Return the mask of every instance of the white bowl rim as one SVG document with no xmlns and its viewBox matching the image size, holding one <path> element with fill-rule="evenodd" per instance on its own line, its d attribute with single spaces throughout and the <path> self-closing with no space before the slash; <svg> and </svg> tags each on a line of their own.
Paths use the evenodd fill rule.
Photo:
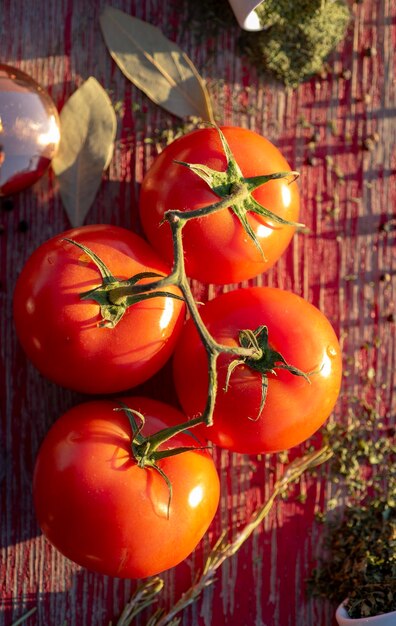
<svg viewBox="0 0 396 626">
<path fill-rule="evenodd" d="M 336 613 L 336 618 L 340 617 L 352 623 L 368 624 L 368 625 L 377 623 L 379 618 L 391 616 L 396 616 L 396 611 L 393 611 L 375 616 L 358 618 L 351 618 L 348 613 L 345 606 L 348 600 L 349 599 L 345 599 L 337 608 Z"/>
</svg>

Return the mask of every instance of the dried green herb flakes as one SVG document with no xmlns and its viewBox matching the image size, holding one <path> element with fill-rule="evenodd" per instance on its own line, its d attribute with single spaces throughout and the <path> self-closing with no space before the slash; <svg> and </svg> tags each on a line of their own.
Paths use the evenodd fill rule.
<svg viewBox="0 0 396 626">
<path fill-rule="evenodd" d="M 321 72 L 325 59 L 344 37 L 351 17 L 349 9 L 344 0 L 301 0 L 297 2 L 290 0 L 266 0 L 255 9 L 263 25 L 264 30 L 254 33 L 244 33 L 241 37 L 240 42 L 243 51 L 254 65 L 290 86 L 294 87 L 311 76 Z"/>
<path fill-rule="evenodd" d="M 396 610 L 396 509 L 388 507 L 384 501 L 374 507 L 367 505 L 347 508 L 343 516 L 327 522 L 327 533 L 324 548 L 328 557 L 321 562 L 308 581 L 308 586 L 312 595 L 321 596 L 339 603 L 348 597 L 347 611 L 350 617 L 355 618 L 372 616 Z"/>
<path fill-rule="evenodd" d="M 395 429 L 383 424 L 377 412 L 371 407 L 361 402 L 351 406 L 345 424 L 336 423 L 328 424 L 323 431 L 325 442 L 331 446 L 333 453 L 329 468 L 329 478 L 344 494 L 347 504 L 345 510 L 341 513 L 330 510 L 324 518 L 324 534 L 323 555 L 308 581 L 308 590 L 311 595 L 322 597 L 338 603 L 348 598 L 347 611 L 352 618 L 368 617 L 396 610 L 396 452 Z"/>
</svg>

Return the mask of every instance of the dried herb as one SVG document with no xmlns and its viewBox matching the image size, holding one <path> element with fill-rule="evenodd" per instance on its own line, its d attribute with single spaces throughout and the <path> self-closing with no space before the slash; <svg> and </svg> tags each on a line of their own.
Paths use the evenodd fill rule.
<svg viewBox="0 0 396 626">
<path fill-rule="evenodd" d="M 396 446 L 394 429 L 383 425 L 377 412 L 370 406 L 363 403 L 357 403 L 354 414 L 351 407 L 346 426 L 338 423 L 329 424 L 324 431 L 324 439 L 333 451 L 329 469 L 330 481 L 345 495 L 347 503 L 345 510 L 339 515 L 330 510 L 324 518 L 324 556 L 319 562 L 308 581 L 308 591 L 313 595 L 329 599 L 339 603 L 348 597 L 347 611 L 351 617 L 367 617 L 396 610 Z"/>
<path fill-rule="evenodd" d="M 187 55 L 173 42 L 166 38 L 160 30 L 150 24 L 111 7 L 106 7 L 100 18 L 100 22 L 105 41 L 111 55 L 125 76 L 148 96 L 151 100 L 171 113 L 181 118 L 196 116 L 210 122 L 214 121 L 211 103 L 204 81 Z"/>
<path fill-rule="evenodd" d="M 375 409 L 371 405 L 355 400 L 349 408 L 346 418 L 346 424 L 334 422 L 327 424 L 323 432 L 324 440 L 331 448 L 334 454 L 330 466 L 330 480 L 344 492 L 349 503 L 353 505 L 364 504 L 369 501 L 371 506 L 383 501 L 390 507 L 396 507 L 396 452 L 395 429 L 384 425 Z"/>
<path fill-rule="evenodd" d="M 350 20 L 350 12 L 345 0 L 301 0 L 297 3 L 290 0 L 266 0 L 255 9 L 265 30 L 254 33 L 245 33 L 241 35 L 240 42 L 242 50 L 258 69 L 270 74 L 287 85 L 295 87 L 301 82 L 322 70 L 325 59 L 344 37 Z"/>
<path fill-rule="evenodd" d="M 390 508 L 382 500 L 373 507 L 369 504 L 347 508 L 343 516 L 327 522 L 327 533 L 324 545 L 327 557 L 312 574 L 309 584 L 312 593 L 329 599 L 339 603 L 348 598 L 346 608 L 350 617 L 355 618 L 374 616 L 396 610 L 396 507 Z"/>
<path fill-rule="evenodd" d="M 52 162 L 52 167 L 58 179 L 61 198 L 72 226 L 76 227 L 82 225 L 98 191 L 102 178 L 103 171 L 108 167 L 112 157 L 117 125 L 115 113 L 108 95 L 95 78 L 89 77 L 72 95 L 67 101 L 60 114 L 61 138 L 58 152 Z"/>
<path fill-rule="evenodd" d="M 160 128 L 156 128 L 152 131 L 151 136 L 144 139 L 144 143 L 154 145 L 158 154 L 168 145 L 180 137 L 194 130 L 207 127 L 207 123 L 203 122 L 200 118 L 192 117 L 187 119 L 183 122 L 177 123 L 171 123 L 173 120 L 167 120 Z"/>
</svg>

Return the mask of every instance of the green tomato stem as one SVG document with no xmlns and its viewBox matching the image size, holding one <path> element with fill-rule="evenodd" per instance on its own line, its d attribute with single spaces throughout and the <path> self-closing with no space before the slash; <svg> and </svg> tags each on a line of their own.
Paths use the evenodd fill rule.
<svg viewBox="0 0 396 626">
<path fill-rule="evenodd" d="M 165 213 L 165 219 L 172 220 L 177 218 L 185 222 L 194 219 L 206 217 L 213 213 L 214 213 L 229 207 L 237 202 L 246 198 L 250 192 L 246 185 L 240 184 L 234 184 L 231 189 L 231 193 L 217 202 L 202 208 L 185 212 L 176 210 L 170 210 Z"/>
</svg>

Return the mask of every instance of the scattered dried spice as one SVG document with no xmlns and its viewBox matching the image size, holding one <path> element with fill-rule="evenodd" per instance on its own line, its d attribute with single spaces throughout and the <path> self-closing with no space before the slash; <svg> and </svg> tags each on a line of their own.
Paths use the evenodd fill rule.
<svg viewBox="0 0 396 626">
<path fill-rule="evenodd" d="M 18 231 L 22 233 L 24 233 L 28 231 L 29 229 L 29 225 L 27 221 L 25 220 L 21 220 L 18 225 Z"/>
<path fill-rule="evenodd" d="M 369 151 L 373 150 L 378 143 L 380 138 L 378 133 L 373 133 L 373 134 L 367 137 L 363 140 L 362 148 L 365 150 Z"/>
<path fill-rule="evenodd" d="M 347 505 L 341 514 L 330 511 L 323 519 L 325 525 L 324 540 L 324 555 L 307 581 L 309 593 L 339 603 L 348 597 L 347 611 L 352 618 L 373 616 L 396 610 L 396 454 L 395 429 L 384 425 L 376 411 L 369 405 L 356 401 L 356 407 L 351 406 L 347 424 L 331 423 L 324 430 L 324 441 L 332 447 L 333 456 L 328 467 L 330 479 L 345 494 Z"/>
<path fill-rule="evenodd" d="M 308 155 L 306 159 L 306 164 L 310 166 L 316 166 L 318 163 L 318 158 L 312 155 Z"/>
<path fill-rule="evenodd" d="M 391 274 L 388 272 L 385 273 L 380 275 L 380 279 L 379 277 L 380 282 L 384 282 L 389 283 L 391 280 Z"/>
<path fill-rule="evenodd" d="M 371 46 L 364 49 L 364 56 L 371 58 L 377 56 L 377 49 L 374 47 Z"/>
<path fill-rule="evenodd" d="M 348 81 L 351 80 L 352 76 L 352 73 L 350 69 L 344 69 L 341 73 L 341 78 Z"/>
<path fill-rule="evenodd" d="M 290 86 L 295 87 L 304 80 L 322 71 L 325 59 L 345 36 L 351 15 L 348 6 L 344 0 L 302 0 L 297 3 L 292 0 L 266 0 L 255 9 L 265 30 L 254 33 L 244 33 L 240 39 L 241 48 L 254 65 Z"/>
<path fill-rule="evenodd" d="M 380 232 L 391 233 L 391 232 L 396 230 L 396 220 L 395 218 L 391 218 L 380 224 L 379 228 Z"/>
<path fill-rule="evenodd" d="M 172 121 L 167 121 L 159 128 L 155 128 L 151 133 L 150 137 L 144 138 L 144 143 L 149 144 L 153 144 L 155 147 L 158 154 L 168 145 L 178 138 L 194 130 L 207 127 L 207 123 L 200 118 L 194 117 L 189 117 L 184 122 L 178 123 L 172 123 Z"/>
<path fill-rule="evenodd" d="M 8 212 L 8 211 L 12 211 L 14 207 L 14 201 L 12 197 L 0 197 L 0 206 L 1 210 Z"/>
</svg>

